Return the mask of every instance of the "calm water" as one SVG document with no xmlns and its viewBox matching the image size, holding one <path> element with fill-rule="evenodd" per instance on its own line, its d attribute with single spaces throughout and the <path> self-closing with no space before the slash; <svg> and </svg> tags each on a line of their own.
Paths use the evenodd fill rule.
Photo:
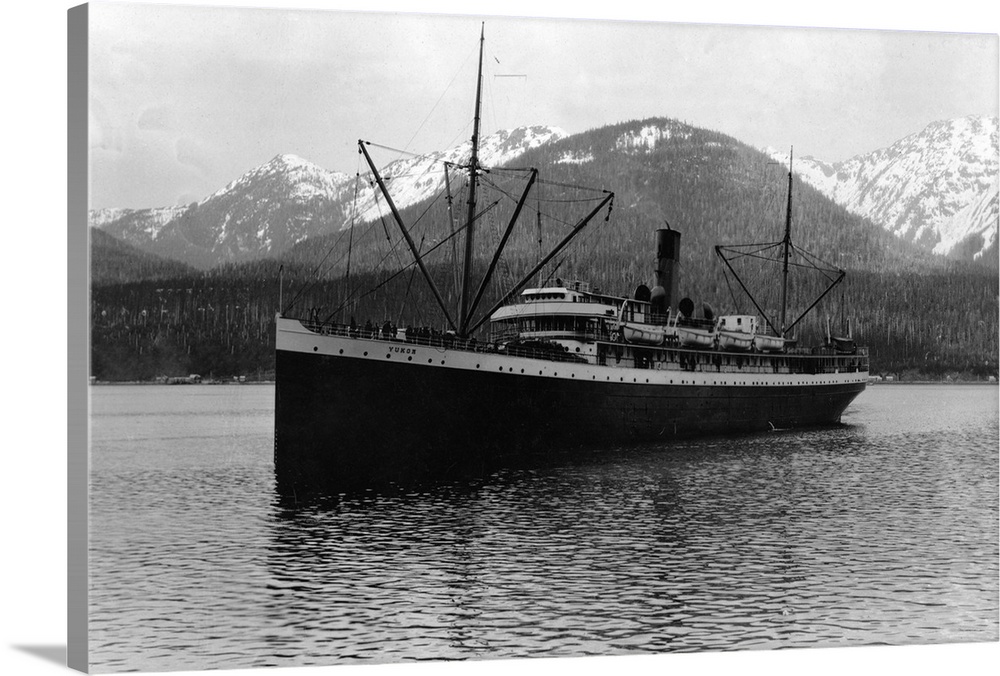
<svg viewBox="0 0 1000 676">
<path fill-rule="evenodd" d="M 998 639 L 998 387 L 877 385 L 868 389 L 845 414 L 842 427 L 589 452 L 563 458 L 544 468 L 506 470 L 474 485 L 445 486 L 405 495 L 349 497 L 292 509 L 277 499 L 273 489 L 272 386 L 93 386 L 92 425 L 90 646 L 94 671 L 162 670 L 373 662 L 793 647 L 993 641 Z"/>
</svg>

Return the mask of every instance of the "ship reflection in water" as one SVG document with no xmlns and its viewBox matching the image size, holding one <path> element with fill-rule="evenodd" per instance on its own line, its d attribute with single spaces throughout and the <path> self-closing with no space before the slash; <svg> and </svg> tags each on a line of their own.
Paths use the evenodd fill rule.
<svg viewBox="0 0 1000 676">
<path fill-rule="evenodd" d="M 102 671 L 190 669 L 539 656 L 571 656 L 683 651 L 982 641 L 997 640 L 997 391 L 996 387 L 890 386 L 870 388 L 837 427 L 697 440 L 557 455 L 544 466 L 511 467 L 479 479 L 387 494 L 335 495 L 300 502 L 275 492 L 270 454 L 268 398 L 274 389 L 205 387 L 194 404 L 173 388 L 95 388 L 90 630 L 95 669 Z"/>
</svg>

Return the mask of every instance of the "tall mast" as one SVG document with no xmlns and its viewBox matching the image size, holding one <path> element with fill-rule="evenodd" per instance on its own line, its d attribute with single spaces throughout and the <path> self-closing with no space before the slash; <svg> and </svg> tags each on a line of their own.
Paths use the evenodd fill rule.
<svg viewBox="0 0 1000 676">
<path fill-rule="evenodd" d="M 788 268 L 792 207 L 792 163 L 793 147 L 790 152 L 788 179 L 788 192 L 786 218 L 785 230 L 783 244 L 783 264 L 781 298 L 780 333 L 781 337 L 785 337 L 786 327 L 787 291 Z"/>
<path fill-rule="evenodd" d="M 472 148 L 469 169 L 469 185 L 468 212 L 465 239 L 465 252 L 464 256 L 459 319 L 459 335 L 466 337 L 469 320 L 468 314 L 469 298 L 471 290 L 471 283 L 470 279 L 474 245 L 474 222 L 476 203 L 476 190 L 478 166 L 478 152 L 481 106 L 482 71 L 484 39 L 484 22 L 481 31 L 473 133 L 471 141 Z"/>
<path fill-rule="evenodd" d="M 457 245 L 455 236 L 455 223 L 453 213 L 453 197 L 451 192 L 449 172 L 449 162 L 444 162 L 444 175 L 446 191 L 447 210 L 449 226 L 449 236 L 451 240 L 451 255 L 452 277 L 453 288 L 458 288 L 460 282 L 458 260 Z"/>
</svg>

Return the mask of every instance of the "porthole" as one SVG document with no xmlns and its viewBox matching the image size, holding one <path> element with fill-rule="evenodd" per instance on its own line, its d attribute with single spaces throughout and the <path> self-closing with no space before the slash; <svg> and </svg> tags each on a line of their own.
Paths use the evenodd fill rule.
<svg viewBox="0 0 1000 676">
<path fill-rule="evenodd" d="M 314 346 L 314 352 L 318 351 L 318 347 L 316 346 Z"/>
</svg>

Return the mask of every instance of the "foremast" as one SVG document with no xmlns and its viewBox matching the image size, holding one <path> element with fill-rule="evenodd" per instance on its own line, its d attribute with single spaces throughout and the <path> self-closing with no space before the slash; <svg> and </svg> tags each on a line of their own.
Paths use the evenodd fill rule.
<svg viewBox="0 0 1000 676">
<path fill-rule="evenodd" d="M 614 193 L 603 189 L 604 196 L 593 210 L 578 222 L 567 236 L 562 240 L 528 273 L 523 276 L 488 312 L 473 324 L 473 318 L 507 242 L 537 177 L 537 169 L 531 168 L 530 177 L 478 289 L 474 300 L 470 301 L 472 286 L 471 281 L 474 253 L 474 229 L 476 218 L 476 197 L 478 177 L 481 172 L 479 157 L 485 27 L 485 22 L 481 28 L 473 131 L 469 167 L 469 190 L 464 253 L 462 268 L 458 321 L 453 321 L 442 296 L 423 262 L 423 258 L 407 229 L 377 168 L 366 148 L 368 141 L 358 140 L 359 149 L 370 169 L 380 192 L 385 198 L 394 220 L 399 228 L 414 259 L 449 325 L 459 338 L 469 338 L 501 306 L 512 298 L 540 270 L 553 258 L 606 206 L 613 203 Z M 449 219 L 451 202 L 446 165 L 445 170 L 446 189 L 449 193 Z M 610 208 L 606 220 L 610 217 Z"/>
<path fill-rule="evenodd" d="M 474 249 L 474 226 L 476 202 L 476 192 L 478 177 L 478 153 L 481 113 L 482 74 L 485 33 L 485 23 L 481 27 L 473 132 L 471 140 L 471 154 L 469 168 L 469 186 L 467 218 L 465 232 L 465 245 L 463 261 L 459 316 L 459 337 L 467 337 L 469 318 L 469 297 L 471 289 L 471 272 Z"/>
</svg>

